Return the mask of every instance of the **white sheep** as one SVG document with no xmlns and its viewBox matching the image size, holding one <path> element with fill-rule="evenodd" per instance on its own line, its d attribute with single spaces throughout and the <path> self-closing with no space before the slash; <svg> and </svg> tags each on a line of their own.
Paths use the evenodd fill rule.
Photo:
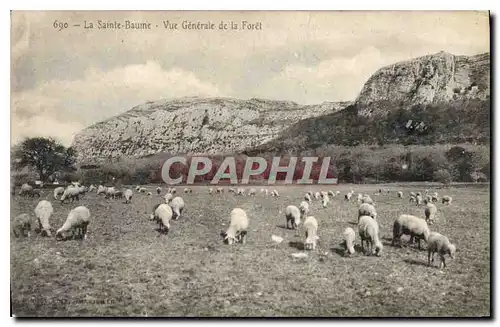
<svg viewBox="0 0 500 327">
<path fill-rule="evenodd" d="M 152 192 L 148 192 L 147 195 L 148 196 L 152 196 Z"/>
<path fill-rule="evenodd" d="M 411 196 L 410 194 L 409 199 L 410 204 L 412 202 L 416 202 L 416 196 Z"/>
<path fill-rule="evenodd" d="M 220 194 L 224 193 L 224 189 L 220 187 L 216 189 L 216 193 Z"/>
<path fill-rule="evenodd" d="M 330 201 L 329 197 L 327 196 L 329 195 L 324 195 L 322 199 L 322 204 L 323 208 L 326 208 L 328 204 Z"/>
<path fill-rule="evenodd" d="M 328 196 L 328 192 L 324 191 L 321 191 L 320 194 L 321 199 L 322 198 L 326 196 Z"/>
<path fill-rule="evenodd" d="M 415 199 L 416 199 L 416 204 L 417 206 L 422 204 L 423 200 L 423 199 L 421 195 L 417 195 Z"/>
<path fill-rule="evenodd" d="M 285 212 L 286 223 L 286 227 L 288 230 L 290 225 L 290 229 L 298 229 L 298 227 L 300 223 L 301 214 L 300 209 L 293 205 L 290 205 L 286 207 Z"/>
<path fill-rule="evenodd" d="M 301 213 L 301 217 L 304 218 L 309 212 L 309 203 L 305 201 L 302 201 L 299 206 L 299 209 Z"/>
<path fill-rule="evenodd" d="M 426 207 L 424 211 L 426 219 L 426 223 L 427 221 L 429 225 L 432 225 L 434 223 L 436 216 L 437 211 L 437 207 L 435 205 L 431 203 L 427 203 Z"/>
<path fill-rule="evenodd" d="M 336 195 L 339 195 L 340 193 L 341 192 L 337 190 L 336 193 Z"/>
<path fill-rule="evenodd" d="M 93 184 L 91 184 L 88 190 L 88 192 L 92 192 L 97 189 L 96 188 Z"/>
<path fill-rule="evenodd" d="M 432 202 L 438 202 L 438 194 L 439 193 L 435 192 L 431 195 L 431 198 Z"/>
<path fill-rule="evenodd" d="M 102 194 L 100 193 L 105 194 L 106 194 L 107 187 L 103 186 L 104 185 L 99 185 L 96 193 L 98 194 L 96 195 Z"/>
<path fill-rule="evenodd" d="M 228 193 L 236 193 L 236 190 L 234 188 L 230 187 L 228 190 Z"/>
<path fill-rule="evenodd" d="M 332 197 L 332 198 L 336 196 L 336 194 L 331 190 L 327 192 L 328 195 Z"/>
<path fill-rule="evenodd" d="M 161 187 L 157 187 L 156 189 L 157 195 L 160 195 L 162 190 L 162 188 Z"/>
<path fill-rule="evenodd" d="M 376 254 L 377 256 L 381 256 L 383 248 L 383 246 L 379 238 L 379 229 L 378 222 L 369 216 L 362 216 L 359 218 L 358 227 L 359 235 L 360 235 L 362 251 L 364 252 L 364 241 L 366 241 L 368 246 L 369 246 L 372 254 Z M 375 246 L 375 248 L 372 247 Z"/>
<path fill-rule="evenodd" d="M 139 192 L 144 193 L 148 192 L 147 191 L 147 189 L 143 187 L 142 186 L 139 190 Z"/>
<path fill-rule="evenodd" d="M 413 197 L 416 197 L 416 193 L 414 192 L 410 192 L 409 195 Z"/>
<path fill-rule="evenodd" d="M 366 203 L 374 205 L 374 202 L 370 196 L 365 194 L 363 198 L 362 196 L 361 203 Z"/>
<path fill-rule="evenodd" d="M 135 190 L 139 192 L 141 187 L 140 186 L 136 186 Z"/>
<path fill-rule="evenodd" d="M 313 202 L 312 201 L 311 197 L 309 193 L 306 193 L 304 197 L 305 200 L 309 202 Z"/>
<path fill-rule="evenodd" d="M 173 198 L 170 203 L 170 207 L 172 208 L 173 214 L 173 218 L 174 220 L 178 220 L 180 217 L 184 208 L 184 202 L 182 198 L 178 196 L 174 198 Z"/>
<path fill-rule="evenodd" d="M 249 220 L 246 213 L 242 208 L 236 208 L 231 211 L 230 218 L 230 224 L 227 230 L 224 234 L 224 240 L 230 245 L 237 242 L 241 242 L 243 245 L 246 241 L 247 235 L 247 231 L 249 224 Z"/>
<path fill-rule="evenodd" d="M 174 187 L 175 188 L 171 188 L 170 193 L 175 194 L 176 192 L 176 188 Z"/>
<path fill-rule="evenodd" d="M 435 252 L 436 254 L 437 252 L 441 260 L 439 265 L 441 269 L 446 267 L 445 256 L 447 253 L 453 260 L 456 250 L 455 245 L 451 243 L 447 237 L 439 233 L 435 232 L 431 232 L 427 243 L 428 253 L 428 265 L 430 266 L 434 261 Z"/>
<path fill-rule="evenodd" d="M 30 185 L 26 183 L 23 183 L 19 192 L 19 195 L 22 196 L 30 196 L 32 195 L 33 187 Z"/>
<path fill-rule="evenodd" d="M 398 198 L 403 198 L 403 192 L 402 191 L 398 191 L 397 194 Z"/>
<path fill-rule="evenodd" d="M 193 192 L 188 188 L 184 188 L 184 190 L 183 190 L 185 194 Z"/>
<path fill-rule="evenodd" d="M 25 213 L 19 215 L 15 217 L 13 222 L 12 225 L 13 232 L 16 238 L 17 237 L 21 236 L 26 237 L 24 236 L 30 237 L 31 235 L 31 229 L 32 219 L 30 215 Z M 27 234 L 26 236 L 26 232 L 27 230 Z"/>
<path fill-rule="evenodd" d="M 267 189 L 265 189 L 265 196 L 267 197 L 269 193 L 269 190 Z"/>
<path fill-rule="evenodd" d="M 376 220 L 377 218 L 377 213 L 375 208 L 372 204 L 366 203 L 362 203 L 359 208 L 358 213 L 358 224 L 359 222 L 359 218 L 362 216 L 369 216 Z"/>
<path fill-rule="evenodd" d="M 213 189 L 211 186 L 208 190 L 208 193 L 211 194 L 213 193 Z"/>
<path fill-rule="evenodd" d="M 256 193 L 256 192 L 255 188 L 252 188 L 248 191 L 248 195 L 250 195 L 254 196 Z"/>
<path fill-rule="evenodd" d="M 304 249 L 307 250 L 315 250 L 317 241 L 319 238 L 317 235 L 318 224 L 316 218 L 312 216 L 308 216 L 305 220 L 303 225 L 306 231 L 305 232 L 306 239 L 304 243 Z"/>
<path fill-rule="evenodd" d="M 425 220 L 412 215 L 402 214 L 395 221 L 393 225 L 393 234 L 392 245 L 393 247 L 397 239 L 401 246 L 401 235 L 410 235 L 410 239 L 409 243 L 412 243 L 415 238 L 417 238 L 418 246 L 419 251 L 421 249 L 420 240 L 423 238 L 427 243 L 430 232 L 429 228 Z"/>
<path fill-rule="evenodd" d="M 87 228 L 90 221 L 90 213 L 89 209 L 84 206 L 78 206 L 70 211 L 67 218 L 65 222 L 61 228 L 57 230 L 56 235 L 56 239 L 60 239 L 64 237 L 65 232 L 71 231 L 74 239 L 75 235 L 81 238 L 87 238 Z"/>
<path fill-rule="evenodd" d="M 126 204 L 131 203 L 131 198 L 132 200 L 133 193 L 132 189 L 128 189 L 124 192 L 125 202 Z"/>
<path fill-rule="evenodd" d="M 63 193 L 63 194 L 60 199 L 61 203 L 65 203 L 63 202 L 67 199 L 71 199 L 71 203 L 72 202 L 76 199 L 78 202 L 79 200 L 80 190 L 79 188 L 72 185 L 71 185 L 67 187 Z"/>
<path fill-rule="evenodd" d="M 312 191 L 308 191 L 307 194 L 308 194 L 312 197 L 313 196 L 313 192 Z"/>
<path fill-rule="evenodd" d="M 57 201 L 58 197 L 59 197 L 63 194 L 65 189 L 63 188 L 65 187 L 59 187 L 55 188 L 53 193 L 54 199 L 56 199 Z"/>
<path fill-rule="evenodd" d="M 447 205 L 451 204 L 452 201 L 452 197 L 447 195 L 444 195 L 442 198 L 442 204 L 447 204 Z"/>
<path fill-rule="evenodd" d="M 343 234 L 345 249 L 344 255 L 348 255 L 346 254 L 353 255 L 355 252 L 354 244 L 355 238 L 355 233 L 353 229 L 349 227 L 348 227 L 344 230 Z"/>
<path fill-rule="evenodd" d="M 164 204 L 160 204 L 156 205 L 153 209 L 153 213 L 150 216 L 150 220 L 154 221 L 158 224 L 160 233 L 161 232 L 168 232 L 170 229 L 170 221 L 173 216 L 173 212 L 171 207 L 167 204 L 162 203 Z"/>
<path fill-rule="evenodd" d="M 236 193 L 234 194 L 244 196 L 245 194 L 245 190 L 242 188 L 237 188 Z"/>
<path fill-rule="evenodd" d="M 277 190 L 275 189 L 271 192 L 271 196 L 278 197 L 279 197 L 279 194 Z"/>
<path fill-rule="evenodd" d="M 345 199 L 346 201 L 350 201 L 353 193 L 349 192 L 346 194 L 345 195 Z"/>
<path fill-rule="evenodd" d="M 358 203 L 362 203 L 363 197 L 364 196 L 360 193 L 358 193 L 357 200 Z"/>
<path fill-rule="evenodd" d="M 40 233 L 42 236 L 45 235 L 49 237 L 51 237 L 52 236 L 51 231 L 49 220 L 54 210 L 52 205 L 49 201 L 45 200 L 41 200 L 34 209 L 35 215 L 37 217 Z"/>
<path fill-rule="evenodd" d="M 314 197 L 317 201 L 320 197 L 320 194 L 318 191 L 314 193 Z"/>
</svg>

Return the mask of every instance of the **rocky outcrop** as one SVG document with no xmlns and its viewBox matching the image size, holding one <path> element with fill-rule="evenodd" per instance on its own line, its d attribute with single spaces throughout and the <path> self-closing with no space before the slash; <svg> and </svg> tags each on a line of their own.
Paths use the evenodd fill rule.
<svg viewBox="0 0 500 327">
<path fill-rule="evenodd" d="M 293 102 L 252 99 L 247 101 L 227 98 L 181 98 L 183 99 L 148 102 L 133 108 L 122 114 L 86 128 L 75 137 L 73 145 L 77 151 L 80 164 L 124 156 L 144 156 L 162 152 L 178 153 L 207 154 L 234 152 L 262 144 L 276 137 L 284 129 L 302 119 L 327 114 L 340 110 L 350 104 L 328 102 L 318 105 L 299 105 Z"/>
<path fill-rule="evenodd" d="M 490 54 L 486 53 L 473 56 L 457 56 L 443 52 L 397 63 L 380 69 L 372 75 L 364 85 L 355 102 L 359 114 L 365 116 L 383 114 L 387 112 L 387 102 L 396 103 L 402 107 L 409 108 L 414 105 L 444 102 L 466 98 L 477 99 L 487 99 L 490 95 Z"/>
</svg>

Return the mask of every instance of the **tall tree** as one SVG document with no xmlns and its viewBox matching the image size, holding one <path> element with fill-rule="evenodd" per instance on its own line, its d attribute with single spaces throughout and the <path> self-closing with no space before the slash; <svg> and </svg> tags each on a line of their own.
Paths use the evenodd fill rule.
<svg viewBox="0 0 500 327">
<path fill-rule="evenodd" d="M 14 151 L 14 164 L 17 169 L 20 169 L 29 166 L 35 169 L 39 174 L 40 180 L 44 182 L 53 174 L 60 171 L 67 171 L 74 170 L 74 166 L 76 159 L 76 151 L 71 147 L 66 148 L 61 144 L 51 138 L 37 137 L 32 138 L 28 138 L 21 143 Z"/>
</svg>

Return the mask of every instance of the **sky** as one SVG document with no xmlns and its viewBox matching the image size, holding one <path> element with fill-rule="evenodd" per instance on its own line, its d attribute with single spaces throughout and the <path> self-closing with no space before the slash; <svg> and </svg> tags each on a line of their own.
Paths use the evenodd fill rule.
<svg viewBox="0 0 500 327">
<path fill-rule="evenodd" d="M 193 96 L 205 97 L 260 98 L 294 101 L 301 104 L 316 104 L 326 101 L 354 101 L 364 83 L 377 69 L 396 62 L 443 51 L 458 55 L 473 55 L 490 51 L 489 18 L 487 12 L 322 12 L 318 11 L 288 12 L 250 12 L 108 11 L 13 11 L 11 15 L 11 145 L 26 137 L 39 136 L 52 137 L 69 146 L 75 134 L 94 123 L 119 114 L 147 101 Z M 151 29 L 97 29 L 98 21 L 117 22 L 151 23 Z M 182 21 L 216 24 L 214 30 L 182 29 Z M 219 29 L 220 22 L 238 24 L 239 29 Z M 178 24 L 178 29 L 170 30 L 163 27 L 164 20 Z M 242 22 L 257 23 L 254 30 L 241 29 Z"/>
</svg>

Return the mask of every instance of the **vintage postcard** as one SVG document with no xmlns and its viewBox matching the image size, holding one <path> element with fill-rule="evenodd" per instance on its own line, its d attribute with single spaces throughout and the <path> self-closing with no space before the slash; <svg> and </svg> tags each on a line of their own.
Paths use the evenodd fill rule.
<svg viewBox="0 0 500 327">
<path fill-rule="evenodd" d="M 491 317 L 491 188 L 490 13 L 483 11 L 11 11 L 11 147 L 10 254 L 11 312 L 14 317 L 415 317 Z"/>
</svg>

